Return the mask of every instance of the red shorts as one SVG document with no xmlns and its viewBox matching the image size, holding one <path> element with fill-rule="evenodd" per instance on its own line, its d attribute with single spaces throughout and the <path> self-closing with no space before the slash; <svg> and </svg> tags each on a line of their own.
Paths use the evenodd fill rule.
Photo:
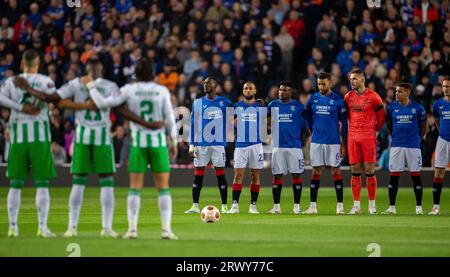
<svg viewBox="0 0 450 277">
<path fill-rule="evenodd" d="M 354 139 L 348 138 L 348 150 L 349 162 L 351 165 L 359 163 L 376 163 L 376 139 Z"/>
</svg>

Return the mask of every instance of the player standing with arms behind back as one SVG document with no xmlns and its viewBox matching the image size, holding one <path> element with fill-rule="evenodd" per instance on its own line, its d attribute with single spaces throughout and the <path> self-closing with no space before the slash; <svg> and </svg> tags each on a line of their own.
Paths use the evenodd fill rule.
<svg viewBox="0 0 450 277">
<path fill-rule="evenodd" d="M 232 102 L 227 98 L 216 95 L 216 89 L 218 85 L 218 81 L 215 77 L 209 76 L 204 81 L 204 91 L 207 96 L 195 100 L 193 104 L 190 121 L 190 141 L 189 152 L 194 158 L 195 175 L 192 190 L 193 204 L 191 208 L 184 213 L 200 213 L 199 204 L 200 192 L 202 188 L 205 168 L 211 161 L 215 169 L 217 180 L 222 202 L 221 212 L 224 213 L 228 212 L 227 203 L 227 184 L 224 173 L 226 157 L 225 151 L 226 141 L 226 113 L 227 107 L 232 107 Z"/>
<path fill-rule="evenodd" d="M 342 175 L 339 167 L 341 162 L 341 154 L 345 154 L 345 147 L 347 136 L 347 120 L 345 106 L 343 99 L 331 90 L 331 74 L 323 72 L 318 75 L 317 82 L 319 91 L 311 96 L 308 101 L 307 106 L 308 119 L 310 120 L 309 124 L 313 130 L 310 150 L 311 164 L 313 168 L 312 173 L 310 193 L 311 200 L 310 207 L 305 212 L 305 214 L 317 214 L 317 208 L 316 204 L 320 181 L 321 174 L 326 167 L 330 167 L 332 176 L 334 181 L 337 199 L 336 214 L 345 214 L 343 203 L 343 188 Z M 339 131 L 339 121 L 342 125 L 342 135 L 343 139 L 342 146 Z"/>
<path fill-rule="evenodd" d="M 443 183 L 443 179 L 445 175 L 445 170 L 448 166 L 450 151 L 450 76 L 446 76 L 442 84 L 442 89 L 444 96 L 433 104 L 433 113 L 435 117 L 437 126 L 439 129 L 439 138 L 438 138 L 435 150 L 435 172 L 432 189 L 434 205 L 432 209 L 429 213 L 431 215 L 438 215 L 440 212 L 440 199 Z"/>
<path fill-rule="evenodd" d="M 258 198 L 260 187 L 260 172 L 263 167 L 263 149 L 260 136 L 261 120 L 261 112 L 267 113 L 267 109 L 257 102 L 255 98 L 257 92 L 255 84 L 249 81 L 244 84 L 243 89 L 244 100 L 235 104 L 236 126 L 237 131 L 236 144 L 234 155 L 234 178 L 232 188 L 233 203 L 231 208 L 228 213 L 232 214 L 239 213 L 239 199 L 242 188 L 243 178 L 247 165 L 251 171 L 251 182 L 250 186 L 251 196 L 251 202 L 248 213 L 253 214 L 259 214 L 256 208 L 256 203 Z"/>
<path fill-rule="evenodd" d="M 414 101 L 409 99 L 412 89 L 412 85 L 408 83 L 399 83 L 396 88 L 396 101 L 390 104 L 387 110 L 387 115 L 386 120 L 388 129 L 392 137 L 389 158 L 390 182 L 388 187 L 390 206 L 383 214 L 396 214 L 395 202 L 398 189 L 400 176 L 406 164 L 410 172 L 411 177 L 413 181 L 416 200 L 416 214 L 423 214 L 422 203 L 422 193 L 423 189 L 420 172 L 422 167 L 422 158 L 420 146 L 420 138 L 425 134 L 426 128 L 426 112 L 423 106 Z"/>
<path fill-rule="evenodd" d="M 352 174 L 351 183 L 354 205 L 348 214 L 361 214 L 360 198 L 361 184 L 361 175 L 364 169 L 366 177 L 366 183 L 369 201 L 369 214 L 377 214 L 375 202 L 377 185 L 377 180 L 375 175 L 376 155 L 376 132 L 382 128 L 385 120 L 385 113 L 382 101 L 379 95 L 374 91 L 365 87 L 365 79 L 364 72 L 359 69 L 353 69 L 349 75 L 352 90 L 347 93 L 344 99 L 346 106 L 348 117 L 349 126 L 348 137 L 348 153 Z"/>
</svg>

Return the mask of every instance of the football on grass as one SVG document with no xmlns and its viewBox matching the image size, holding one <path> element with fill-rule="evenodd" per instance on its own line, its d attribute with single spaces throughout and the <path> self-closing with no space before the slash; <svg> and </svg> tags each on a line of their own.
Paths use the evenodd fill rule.
<svg viewBox="0 0 450 277">
<path fill-rule="evenodd" d="M 201 212 L 201 218 L 203 222 L 210 223 L 214 223 L 219 221 L 220 219 L 220 214 L 219 210 L 215 206 L 209 205 L 203 208 Z"/>
</svg>

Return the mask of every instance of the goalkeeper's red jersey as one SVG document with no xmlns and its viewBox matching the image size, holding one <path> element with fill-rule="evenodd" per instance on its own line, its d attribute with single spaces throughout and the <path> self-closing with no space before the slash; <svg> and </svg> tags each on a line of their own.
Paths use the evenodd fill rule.
<svg viewBox="0 0 450 277">
<path fill-rule="evenodd" d="M 347 111 L 347 115 L 349 124 L 348 135 L 348 139 L 376 139 L 376 131 L 380 129 L 383 126 L 385 118 L 383 103 L 381 97 L 374 91 L 368 88 L 367 88 L 363 94 L 359 95 L 354 90 L 350 91 L 346 94 L 344 99 Z"/>
</svg>

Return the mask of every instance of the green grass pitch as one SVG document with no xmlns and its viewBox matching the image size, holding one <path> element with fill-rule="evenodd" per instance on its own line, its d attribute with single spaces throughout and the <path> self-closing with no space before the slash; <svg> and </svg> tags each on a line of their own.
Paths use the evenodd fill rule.
<svg viewBox="0 0 450 277">
<path fill-rule="evenodd" d="M 292 188 L 284 186 L 281 204 L 283 215 L 269 215 L 264 213 L 272 207 L 271 188 L 262 188 L 258 204 L 260 215 L 247 215 L 249 199 L 248 187 L 244 189 L 241 196 L 241 215 L 222 215 L 220 223 L 214 224 L 206 224 L 201 221 L 199 215 L 185 215 L 184 211 L 191 206 L 191 188 L 171 188 L 174 203 L 173 230 L 181 239 L 177 241 L 160 240 L 160 225 L 156 199 L 156 191 L 152 188 L 143 189 L 142 197 L 138 240 L 110 239 L 101 239 L 99 235 L 101 226 L 101 211 L 98 186 L 87 188 L 81 213 L 78 234 L 78 238 L 72 239 L 61 238 L 67 226 L 68 214 L 68 198 L 71 188 L 51 188 L 51 209 L 49 219 L 49 227 L 60 236 L 54 239 L 36 239 L 37 219 L 34 201 L 35 189 L 25 187 L 22 194 L 22 204 L 19 217 L 20 238 L 6 238 L 8 224 L 7 220 L 6 203 L 7 188 L 0 188 L 0 256 L 68 256 L 67 246 L 71 243 L 79 243 L 81 256 L 175 256 L 179 257 L 198 256 L 214 257 L 223 256 L 251 257 L 256 256 L 347 256 L 366 257 L 371 253 L 366 250 L 369 243 L 379 243 L 381 256 L 450 256 L 450 191 L 444 188 L 440 216 L 416 215 L 413 188 L 403 188 L 399 190 L 397 205 L 397 216 L 367 215 L 367 205 L 366 190 L 362 191 L 363 215 L 352 216 L 348 215 L 340 216 L 334 214 L 336 201 L 334 188 L 322 188 L 319 192 L 318 207 L 319 215 L 293 215 L 292 210 Z M 117 188 L 114 229 L 123 235 L 127 229 L 126 202 L 127 188 Z M 217 187 L 206 187 L 202 190 L 201 205 L 212 204 L 220 208 L 220 199 Z M 377 206 L 379 213 L 388 207 L 387 188 L 379 188 L 378 193 Z M 428 212 L 432 205 L 431 189 L 427 188 L 424 192 L 424 212 Z M 303 189 L 301 209 L 305 210 L 309 203 L 309 189 Z M 344 204 L 346 212 L 352 207 L 351 192 L 347 187 Z"/>
</svg>

